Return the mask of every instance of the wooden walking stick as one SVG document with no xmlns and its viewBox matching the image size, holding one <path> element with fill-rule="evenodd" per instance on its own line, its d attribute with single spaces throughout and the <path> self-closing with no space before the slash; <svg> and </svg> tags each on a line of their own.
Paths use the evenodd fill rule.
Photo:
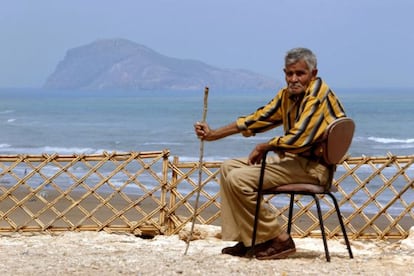
<svg viewBox="0 0 414 276">
<path fill-rule="evenodd" d="M 199 164 L 197 194 L 194 209 L 193 219 L 192 222 L 191 229 L 186 242 L 187 243 L 184 255 L 186 255 L 188 251 L 190 243 L 190 241 L 192 238 L 196 219 L 197 215 L 197 211 L 199 202 L 200 193 L 202 186 L 202 168 L 203 164 L 204 146 L 204 140 L 201 139 L 200 142 L 199 160 Z M 204 95 L 204 102 L 203 109 L 202 122 L 204 123 L 206 120 L 207 111 L 208 97 L 209 88 L 205 86 Z"/>
</svg>

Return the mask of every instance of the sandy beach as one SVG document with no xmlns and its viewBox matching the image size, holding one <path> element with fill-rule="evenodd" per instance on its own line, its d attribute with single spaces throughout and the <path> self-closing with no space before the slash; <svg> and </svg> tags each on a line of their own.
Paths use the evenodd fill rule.
<svg viewBox="0 0 414 276">
<path fill-rule="evenodd" d="M 241 258 L 221 254 L 221 248 L 236 244 L 220 240 L 220 227 L 212 225 L 195 225 L 194 239 L 190 244 L 188 254 L 184 254 L 189 231 L 188 226 L 178 234 L 170 236 L 160 235 L 145 239 L 125 232 L 113 233 L 90 231 L 36 232 L 0 232 L 0 275 L 147 275 L 305 275 L 410 275 L 410 271 L 414 270 L 414 227 L 412 227 L 408 238 L 400 241 L 372 240 L 351 240 L 354 259 L 349 259 L 347 250 L 342 240 L 328 240 L 331 256 L 331 263 L 326 262 L 322 241 L 320 238 L 294 238 L 298 252 L 283 260 L 261 261 L 255 259 Z M 13 218 L 19 225 L 28 219 L 20 212 L 12 212 Z M 43 206 L 38 199 L 26 203 L 33 210 L 38 210 Z M 81 203 L 88 210 L 92 210 L 98 203 L 88 199 Z M 73 221 L 78 221 L 84 216 L 78 210 L 70 214 Z M 111 203 L 120 209 L 125 203 L 117 199 Z M 9 202 L 1 202 L 1 210 L 6 210 L 12 206 L 6 206 Z M 60 201 L 56 206 L 60 211 L 66 208 Z M 108 216 L 96 212 L 96 216 Z M 149 204 L 143 204 L 146 209 L 150 208 Z M 57 195 L 48 194 L 48 199 Z M 25 195 L 20 194 L 19 199 Z"/>
<path fill-rule="evenodd" d="M 189 231 L 185 228 L 179 235 L 167 236 L 160 235 L 150 239 L 145 239 L 124 233 L 88 232 L 36 233 L 0 233 L 0 275 L 166 275 L 321 275 L 410 275 L 414 267 L 414 227 L 407 239 L 395 242 L 364 240 L 351 241 L 355 259 L 349 259 L 345 246 L 341 240 L 328 240 L 332 259 L 330 263 L 326 262 L 321 239 L 310 238 L 296 239 L 297 252 L 284 260 L 261 261 L 253 259 L 235 257 L 221 254 L 221 248 L 235 244 L 219 240 L 220 228 L 216 226 L 201 226 L 197 225 L 194 232 L 195 240 L 191 241 L 186 256 L 184 252 L 187 245 L 185 241 Z"/>
<path fill-rule="evenodd" d="M 0 275 L 262 275 L 407 275 L 411 275 L 414 268 L 414 229 L 411 217 L 401 220 L 402 227 L 411 231 L 405 240 L 350 240 L 355 259 L 349 259 L 345 244 L 342 239 L 328 241 L 331 258 L 331 263 L 326 262 L 322 241 L 320 238 L 294 238 L 298 252 L 283 260 L 260 261 L 255 259 L 241 258 L 221 254 L 221 248 L 236 244 L 232 242 L 225 242 L 220 239 L 220 227 L 213 225 L 197 225 L 194 234 L 195 240 L 191 241 L 188 253 L 184 255 L 188 233 L 188 227 L 176 235 L 169 236 L 161 235 L 145 239 L 125 232 L 109 233 L 102 231 L 24 232 L 4 232 L 11 227 L 5 220 L 0 222 L 3 232 L 0 232 Z M 37 230 L 40 226 L 19 207 L 11 213 L 6 216 L 18 225 L 27 225 Z M 81 223 L 85 216 L 77 207 L 64 215 L 77 225 L 93 224 L 90 218 Z M 44 208 L 45 204 L 38 198 L 30 198 L 24 205 L 35 213 Z M 100 203 L 96 198 L 89 197 L 80 203 L 84 209 L 90 212 Z M 128 204 L 117 195 L 111 199 L 111 205 L 119 211 Z M 93 214 L 104 222 L 112 213 L 103 208 Z M 3 200 L 0 204 L 0 209 L 4 212 L 14 207 L 15 201 Z M 72 203 L 61 199 L 53 206 L 58 210 L 66 210 Z M 43 224 L 56 217 L 55 213 L 46 212 L 40 216 Z M 143 201 L 140 205 L 147 213 L 154 209 L 154 202 Z M 52 224 L 56 228 L 67 229 L 68 225 L 60 219 Z M 20 199 L 27 197 L 27 191 L 13 191 L 13 196 Z M 60 194 L 49 190 L 46 199 L 50 202 Z M 387 219 L 380 218 L 376 221 L 376 225 L 390 224 Z M 365 223 L 358 215 L 353 220 L 353 225 Z M 140 215 L 136 212 L 127 215 L 130 220 L 136 220 Z M 70 197 L 74 199 L 82 198 L 82 193 L 73 192 Z M 295 224 L 308 223 L 307 221 L 297 220 Z M 329 225 L 330 219 L 325 224 Z"/>
</svg>

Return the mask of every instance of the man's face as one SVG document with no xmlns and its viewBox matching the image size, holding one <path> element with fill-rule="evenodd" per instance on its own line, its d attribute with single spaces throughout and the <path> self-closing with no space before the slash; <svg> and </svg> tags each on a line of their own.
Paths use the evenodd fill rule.
<svg viewBox="0 0 414 276">
<path fill-rule="evenodd" d="M 304 59 L 289 65 L 284 69 L 285 75 L 285 80 L 286 80 L 289 93 L 293 95 L 299 94 L 305 91 L 308 87 L 311 81 L 314 80 L 317 74 L 317 69 L 310 71 Z"/>
</svg>

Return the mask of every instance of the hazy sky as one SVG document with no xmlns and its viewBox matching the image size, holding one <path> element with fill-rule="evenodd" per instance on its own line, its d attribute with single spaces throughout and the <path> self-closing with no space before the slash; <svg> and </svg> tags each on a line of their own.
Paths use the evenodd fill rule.
<svg viewBox="0 0 414 276">
<path fill-rule="evenodd" d="M 51 0 L 1 0 L 0 17 L 0 87 L 41 87 L 68 49 L 106 38 L 124 38 L 149 47 L 162 54 L 179 58 L 196 59 L 221 68 L 243 68 L 267 75 L 282 81 L 283 58 L 286 51 L 293 47 L 303 46 L 311 48 L 318 55 L 319 75 L 333 87 L 353 88 L 358 87 L 414 87 L 413 58 L 414 44 L 414 0 L 217 0 L 73 0 L 61 1 Z"/>
</svg>

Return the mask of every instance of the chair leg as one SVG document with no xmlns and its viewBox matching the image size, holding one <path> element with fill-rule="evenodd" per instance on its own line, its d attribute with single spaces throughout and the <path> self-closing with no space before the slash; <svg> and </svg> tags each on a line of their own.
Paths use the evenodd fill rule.
<svg viewBox="0 0 414 276">
<path fill-rule="evenodd" d="M 292 219 L 293 213 L 293 208 L 295 193 L 290 193 L 290 199 L 289 210 L 288 219 L 287 232 L 290 236 L 291 230 Z"/>
<path fill-rule="evenodd" d="M 353 255 L 349 240 L 347 235 L 345 227 L 343 222 L 342 215 L 340 211 L 339 206 L 337 202 L 336 198 L 333 194 L 329 193 L 325 193 L 330 196 L 335 206 L 336 211 L 341 228 L 345 241 L 349 254 L 349 256 L 352 260 L 353 256 Z"/>
<path fill-rule="evenodd" d="M 254 251 L 256 243 L 256 236 L 257 232 L 259 215 L 261 202 L 261 198 L 262 196 L 260 191 L 258 191 L 257 196 L 256 208 L 255 212 L 255 216 L 254 220 L 252 237 L 251 248 L 250 252 L 248 254 L 249 258 L 254 257 Z"/>
<path fill-rule="evenodd" d="M 323 241 L 325 252 L 327 262 L 330 262 L 330 256 L 327 243 L 326 237 L 323 220 L 322 214 L 318 197 L 316 195 L 312 195 L 312 196 L 314 199 L 316 204 L 318 216 L 320 224 L 321 233 Z"/>
<path fill-rule="evenodd" d="M 255 248 L 256 242 L 256 236 L 257 232 L 259 215 L 260 211 L 260 207 L 263 194 L 262 192 L 264 180 L 264 176 L 266 163 L 267 152 L 263 155 L 262 160 L 261 167 L 258 186 L 256 204 L 255 216 L 254 221 L 252 237 L 251 248 L 250 252 L 248 252 L 248 256 L 251 257 L 255 256 L 254 255 Z"/>
</svg>

